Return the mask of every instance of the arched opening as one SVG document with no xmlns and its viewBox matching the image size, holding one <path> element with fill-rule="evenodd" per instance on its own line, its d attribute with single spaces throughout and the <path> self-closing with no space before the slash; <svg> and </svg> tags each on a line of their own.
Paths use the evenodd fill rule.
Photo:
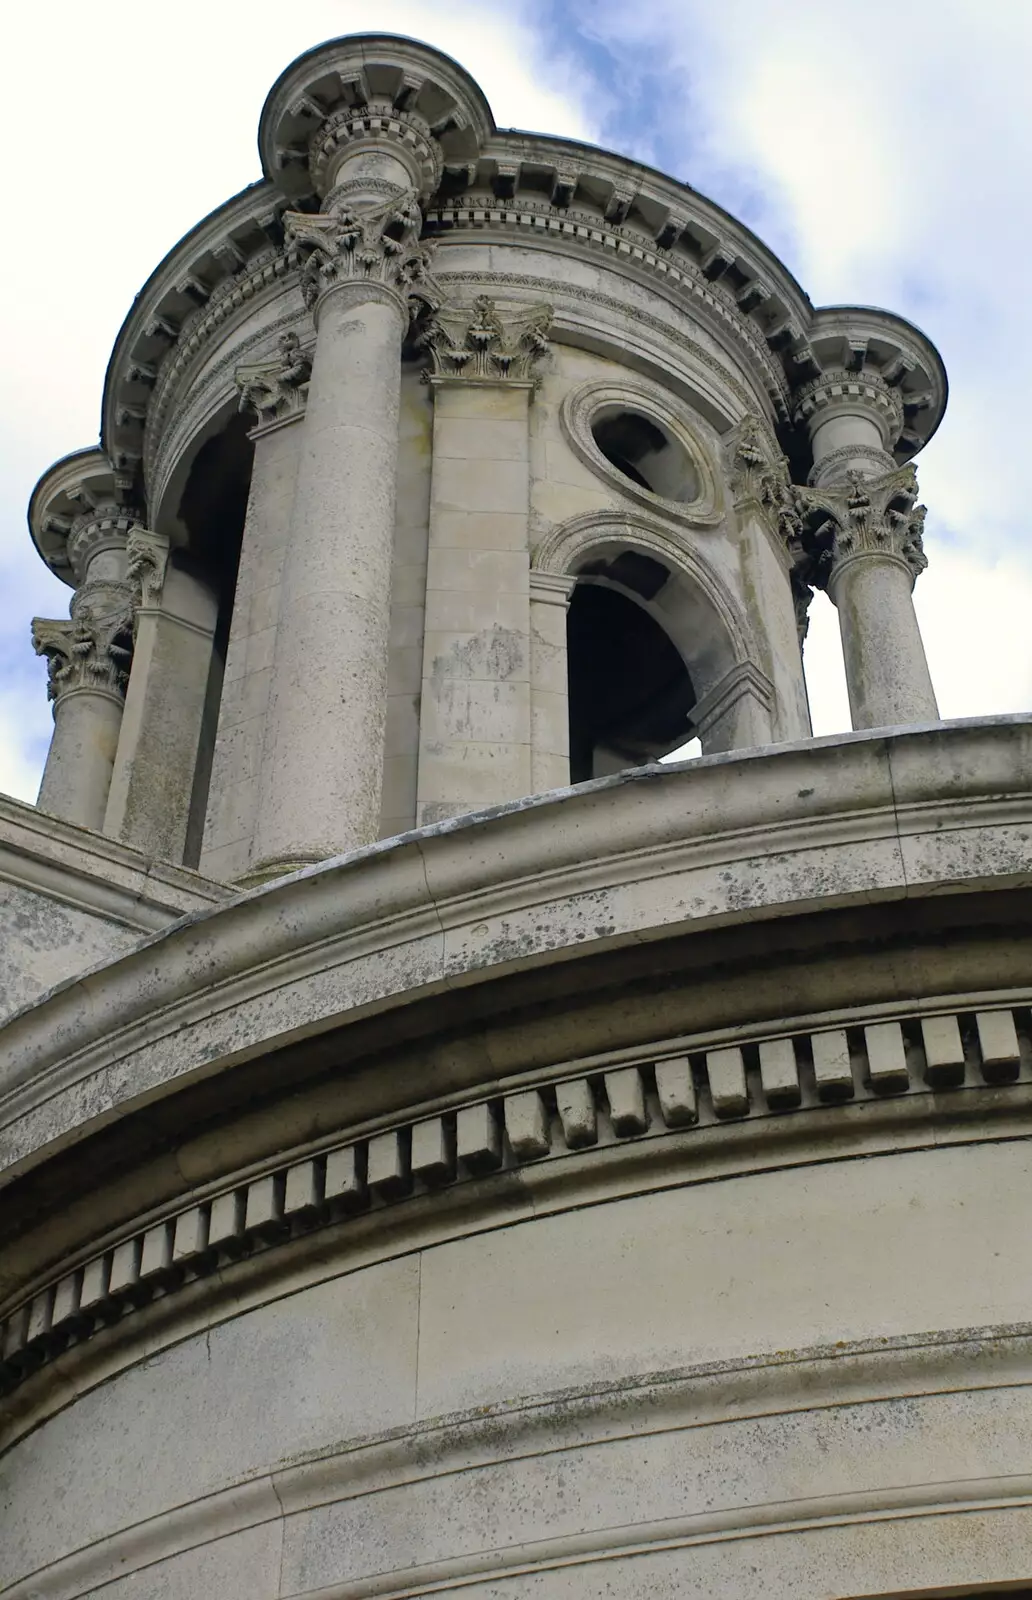
<svg viewBox="0 0 1032 1600">
<path fill-rule="evenodd" d="M 229 415 L 220 430 L 204 440 L 191 461 L 176 508 L 176 538 L 172 560 L 215 594 L 218 609 L 209 676 L 190 803 L 189 820 L 184 860 L 186 865 L 197 866 L 200 857 L 226 659 L 254 455 L 247 418 L 235 412 Z"/>
<path fill-rule="evenodd" d="M 640 487 L 668 500 L 688 504 L 698 499 L 701 489 L 698 472 L 687 451 L 661 424 L 639 412 L 617 406 L 607 406 L 596 411 L 591 420 L 591 433 L 597 447 L 609 464 Z"/>
<path fill-rule="evenodd" d="M 571 781 L 577 783 L 658 759 L 687 742 L 691 734 L 689 715 L 698 698 L 683 657 L 649 607 L 671 577 L 663 564 L 637 551 L 625 550 L 612 559 L 589 562 L 582 570 L 570 602 L 567 627 Z"/>
</svg>

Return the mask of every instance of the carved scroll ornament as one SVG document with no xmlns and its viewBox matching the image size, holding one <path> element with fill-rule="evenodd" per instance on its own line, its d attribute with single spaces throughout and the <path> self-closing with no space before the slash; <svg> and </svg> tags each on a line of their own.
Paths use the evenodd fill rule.
<svg viewBox="0 0 1032 1600">
<path fill-rule="evenodd" d="M 105 619 L 97 616 L 89 606 L 80 606 L 68 621 L 35 618 L 32 623 L 32 641 L 36 654 L 46 656 L 48 667 L 48 698 L 56 702 L 69 691 L 85 689 L 123 695 L 127 684 L 131 659 L 131 619 L 127 614 Z"/>
<path fill-rule="evenodd" d="M 329 289 L 346 282 L 378 282 L 405 295 L 412 287 L 427 281 L 432 246 L 420 241 L 423 219 L 415 190 L 399 191 L 378 205 L 349 206 L 345 203 L 328 214 L 285 213 L 284 217 L 288 258 L 298 268 L 305 305 L 311 309 Z"/>
<path fill-rule="evenodd" d="M 298 334 L 288 331 L 279 337 L 276 355 L 263 361 L 243 364 L 237 368 L 235 376 L 240 395 L 238 410 L 242 412 L 252 409 L 256 414 L 260 425 L 304 410 L 311 370 L 311 361 L 302 348 Z"/>
<path fill-rule="evenodd" d="M 544 304 L 500 311 L 493 299 L 484 295 L 476 297 L 471 306 L 446 306 L 439 308 L 429 321 L 420 338 L 420 343 L 431 355 L 433 377 L 438 380 L 497 382 L 509 379 L 524 381 L 530 379 L 532 366 L 549 348 L 548 334 L 553 314 L 552 307 Z"/>
<path fill-rule="evenodd" d="M 915 580 L 928 565 L 922 539 L 927 508 L 915 503 L 919 492 L 915 469 L 910 464 L 874 479 L 855 471 L 848 473 L 846 483 L 836 488 L 799 488 L 794 492 L 803 523 L 803 542 L 813 566 L 815 584 L 825 588 L 845 561 L 866 554 L 890 555 L 906 564 Z"/>
</svg>

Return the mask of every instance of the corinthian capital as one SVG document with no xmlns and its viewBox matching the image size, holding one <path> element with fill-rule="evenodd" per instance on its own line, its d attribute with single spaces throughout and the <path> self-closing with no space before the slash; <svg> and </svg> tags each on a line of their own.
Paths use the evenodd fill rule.
<svg viewBox="0 0 1032 1600">
<path fill-rule="evenodd" d="M 168 538 L 138 527 L 130 535 L 127 544 L 127 579 L 132 591 L 133 613 L 141 606 L 150 607 L 157 603 L 163 587 L 169 552 Z"/>
<path fill-rule="evenodd" d="M 304 411 L 312 362 L 302 349 L 298 335 L 289 331 L 279 337 L 276 355 L 263 361 L 243 364 L 237 368 L 235 376 L 240 393 L 239 411 L 254 410 L 260 425 Z"/>
<path fill-rule="evenodd" d="M 77 607 L 75 615 L 66 621 L 37 618 L 32 621 L 32 642 L 36 653 L 46 657 L 48 665 L 48 698 L 56 702 L 65 694 L 74 690 L 87 689 L 121 695 L 125 691 L 131 658 L 129 616 L 100 619 L 87 604 Z"/>
<path fill-rule="evenodd" d="M 376 282 L 398 292 L 404 299 L 413 286 L 427 281 L 432 246 L 420 242 L 423 219 L 415 190 L 397 190 L 381 203 L 357 205 L 342 201 L 329 213 L 310 214 L 290 212 L 284 215 L 289 260 L 300 269 L 302 294 L 308 307 L 313 308 L 327 290 L 346 282 Z"/>
<path fill-rule="evenodd" d="M 549 348 L 548 334 L 553 314 L 552 307 L 544 304 L 500 311 L 495 302 L 485 295 L 476 298 L 471 306 L 444 306 L 433 315 L 419 339 L 431 356 L 434 381 L 497 382 L 508 380 L 529 381 L 533 365 Z"/>
<path fill-rule="evenodd" d="M 736 510 L 752 509 L 767 526 L 793 562 L 800 551 L 801 522 L 786 459 L 773 443 L 757 417 L 748 415 L 736 426 L 725 447 L 729 484 Z"/>
<path fill-rule="evenodd" d="M 918 488 L 915 470 L 910 464 L 874 479 L 855 471 L 849 473 L 847 482 L 841 487 L 796 489 L 796 497 L 803 523 L 803 542 L 813 566 L 814 581 L 824 588 L 833 583 L 837 573 L 847 561 L 867 555 L 890 556 L 908 566 L 914 580 L 928 565 L 922 542 L 926 507 L 917 504 Z"/>
</svg>

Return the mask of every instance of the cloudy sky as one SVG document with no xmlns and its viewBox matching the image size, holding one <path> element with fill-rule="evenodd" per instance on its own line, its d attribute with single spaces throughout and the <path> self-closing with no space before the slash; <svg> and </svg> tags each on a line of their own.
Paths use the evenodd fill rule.
<svg viewBox="0 0 1032 1600">
<path fill-rule="evenodd" d="M 301 7 L 265 0 L 178 0 L 172 12 L 125 0 L 53 0 L 19 7 L 3 26 L 5 68 L 0 123 L 10 182 L 0 301 L 6 311 L 0 473 L 0 790 L 33 800 L 51 729 L 43 663 L 32 655 L 27 624 L 32 614 L 66 615 L 68 594 L 32 552 L 23 515 L 35 478 L 58 456 L 96 441 L 103 374 L 115 333 L 135 294 L 161 256 L 202 215 L 260 174 L 254 141 L 262 100 L 279 71 L 298 53 L 332 34 L 373 29 L 414 34 L 454 55 L 483 85 L 499 123 L 599 142 L 665 169 L 734 211 L 780 254 L 817 303 L 880 303 L 913 319 L 938 343 L 952 380 L 948 417 L 919 462 L 931 567 L 917 585 L 917 604 L 944 717 L 1032 709 L 1032 564 L 1024 394 L 1032 368 L 1032 322 L 1021 299 L 1029 274 L 1028 190 L 1032 148 L 1032 5 L 1023 0 L 580 0 L 309 0 Z M 818 596 L 805 661 L 817 732 L 848 727 L 834 610 Z"/>
</svg>

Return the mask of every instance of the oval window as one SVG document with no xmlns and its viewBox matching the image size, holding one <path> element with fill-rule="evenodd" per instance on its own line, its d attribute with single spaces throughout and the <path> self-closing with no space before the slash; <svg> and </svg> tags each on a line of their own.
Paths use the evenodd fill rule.
<svg viewBox="0 0 1032 1600">
<path fill-rule="evenodd" d="M 600 408 L 592 417 L 590 426 L 595 445 L 610 465 L 638 486 L 664 499 L 689 505 L 699 498 L 701 490 L 699 475 L 686 449 L 656 421 L 639 412 L 614 405 Z"/>
</svg>

